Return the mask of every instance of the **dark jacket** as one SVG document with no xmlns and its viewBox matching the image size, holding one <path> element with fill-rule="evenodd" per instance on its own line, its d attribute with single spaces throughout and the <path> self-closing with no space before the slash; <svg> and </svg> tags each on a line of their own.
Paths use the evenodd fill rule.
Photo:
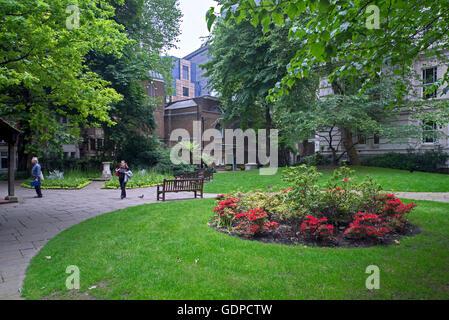
<svg viewBox="0 0 449 320">
<path fill-rule="evenodd" d="M 120 180 L 124 180 L 126 172 L 130 169 L 126 168 L 124 168 L 120 167 L 118 172 L 118 176 Z"/>
</svg>

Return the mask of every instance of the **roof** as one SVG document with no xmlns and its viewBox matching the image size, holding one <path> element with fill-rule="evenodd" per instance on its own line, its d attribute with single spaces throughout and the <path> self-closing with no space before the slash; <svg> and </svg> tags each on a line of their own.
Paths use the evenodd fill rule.
<svg viewBox="0 0 449 320">
<path fill-rule="evenodd" d="M 193 57 L 202 53 L 208 50 L 208 46 L 204 46 L 187 55 L 182 59 L 186 60 L 190 60 Z"/>
<path fill-rule="evenodd" d="M 164 80 L 162 74 L 154 72 L 154 71 L 151 70 L 150 69 L 149 74 L 152 79 L 157 79 Z"/>
<path fill-rule="evenodd" d="M 190 99 L 186 100 L 178 101 L 168 105 L 165 109 L 166 110 L 170 110 L 181 109 L 185 108 L 194 107 L 198 106 L 196 102 L 192 99 Z"/>
<path fill-rule="evenodd" d="M 11 141 L 11 137 L 14 135 L 18 135 L 20 132 L 20 131 L 12 126 L 2 118 L 0 118 L 0 139 L 3 140 L 7 141 Z"/>
</svg>

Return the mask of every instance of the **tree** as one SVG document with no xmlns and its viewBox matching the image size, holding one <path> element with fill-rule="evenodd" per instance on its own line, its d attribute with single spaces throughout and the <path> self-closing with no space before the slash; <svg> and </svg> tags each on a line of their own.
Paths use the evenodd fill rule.
<svg viewBox="0 0 449 320">
<path fill-rule="evenodd" d="M 249 18 L 254 26 L 262 25 L 264 33 L 268 32 L 273 25 L 284 26 L 305 12 L 312 14 L 308 25 L 294 25 L 290 27 L 289 38 L 292 42 L 301 44 L 288 65 L 288 73 L 273 92 L 275 97 L 286 94 L 298 78 L 308 77 L 311 68 L 324 63 L 337 62 L 329 74 L 330 81 L 343 77 L 354 79 L 361 76 L 367 77 L 363 84 L 367 85 L 387 65 L 395 69 L 395 74 L 399 75 L 410 70 L 413 60 L 423 53 L 427 56 L 436 56 L 442 58 L 449 47 L 449 2 L 439 0 L 401 0 L 397 1 L 349 0 L 316 0 L 312 1 L 298 0 L 283 1 L 269 0 L 230 0 L 224 2 L 220 11 L 226 20 L 239 22 Z M 206 15 L 210 28 L 218 16 L 212 7 Z M 449 72 L 446 72 L 439 82 L 432 90 L 449 82 Z M 404 96 L 405 90 L 398 78 L 397 87 Z"/>
<path fill-rule="evenodd" d="M 221 16 L 230 23 L 240 23 L 249 19 L 253 26 L 260 26 L 267 38 L 273 28 L 290 26 L 288 38 L 290 43 L 295 46 L 295 53 L 286 65 L 286 75 L 270 90 L 269 101 L 275 101 L 289 94 L 299 79 L 305 79 L 319 69 L 321 77 L 330 79 L 334 93 L 338 95 L 341 101 L 351 101 L 355 94 L 359 95 L 372 86 L 379 74 L 389 78 L 390 84 L 396 88 L 396 104 L 403 109 L 402 100 L 410 93 L 409 78 L 412 73 L 413 60 L 418 58 L 424 53 L 428 56 L 434 56 L 443 62 L 448 60 L 445 52 L 449 47 L 447 22 L 449 21 L 449 10 L 446 1 L 357 1 L 341 0 L 337 1 L 323 0 L 309 1 L 297 0 L 285 1 L 263 0 L 248 0 L 236 1 L 230 0 L 222 3 Z M 421 108 L 415 104 L 410 103 L 410 109 L 422 111 L 420 117 L 439 116 L 439 122 L 449 122 L 447 104 L 426 102 Z M 348 124 L 344 127 L 339 127 L 343 146 L 353 164 L 359 163 L 358 155 L 352 144 L 352 125 Z M 347 82 L 358 85 L 357 92 L 349 93 L 350 97 L 342 98 L 348 93 L 342 89 Z M 438 83 L 428 88 L 429 93 L 448 83 L 448 71 Z M 212 7 L 206 16 L 210 27 L 217 18 Z M 305 25 L 299 18 L 305 15 L 309 18 Z M 328 120 L 333 123 L 331 115 Z M 445 92 L 449 89 L 445 88 L 441 92 Z"/>
<path fill-rule="evenodd" d="M 244 20 L 239 24 L 224 20 L 220 18 L 215 27 L 209 45 L 210 60 L 205 66 L 211 87 L 220 94 L 220 99 L 225 112 L 224 121 L 231 126 L 236 125 L 243 129 L 250 127 L 254 129 L 264 128 L 268 130 L 274 128 L 281 128 L 279 140 L 281 151 L 293 150 L 293 143 L 297 141 L 280 127 L 273 123 L 273 118 L 279 118 L 279 114 L 287 110 L 294 110 L 303 105 L 308 104 L 316 99 L 317 80 L 307 79 L 297 82 L 290 95 L 286 96 L 274 102 L 265 100 L 271 88 L 286 75 L 285 66 L 294 55 L 296 47 L 288 42 L 288 34 L 289 26 L 275 28 L 265 36 L 261 27 L 252 25 L 248 19 Z M 280 153 L 285 156 L 287 152 Z"/>
<path fill-rule="evenodd" d="M 170 74 L 170 64 L 166 62 L 166 58 L 160 58 L 162 50 L 172 47 L 179 33 L 179 22 L 181 14 L 176 0 L 126 0 L 123 5 L 116 5 L 116 15 L 114 19 L 125 28 L 128 38 L 135 41 L 125 49 L 123 56 L 119 58 L 109 54 L 94 52 L 88 56 L 87 62 L 91 69 L 110 82 L 112 87 L 123 96 L 122 100 L 112 104 L 109 114 L 118 123 L 112 127 L 105 123 L 103 127 L 105 134 L 105 151 L 108 158 L 122 159 L 126 158 L 132 164 L 141 165 L 145 162 L 153 162 L 149 157 L 150 151 L 159 148 L 159 144 L 152 133 L 156 126 L 153 113 L 158 104 L 164 102 L 147 96 L 143 81 L 152 82 L 149 71 L 159 72 L 166 75 Z M 155 155 L 153 151 L 151 158 Z"/>
<path fill-rule="evenodd" d="M 41 155 L 45 152 L 59 151 L 63 143 L 73 142 L 77 137 L 80 125 L 95 124 L 102 122 L 114 124 L 108 113 L 111 103 L 118 102 L 122 97 L 113 89 L 108 87 L 109 83 L 87 68 L 84 61 L 86 54 L 92 51 L 101 52 L 120 57 L 124 46 L 130 43 L 125 34 L 122 27 L 111 19 L 114 14 L 114 7 L 105 1 L 93 0 L 78 0 L 76 7 L 70 0 L 0 0 L 0 116 L 17 121 L 22 134 L 19 143 L 19 158 L 25 161 L 24 153 Z M 25 169 L 26 163 L 20 162 L 19 169 Z M 116 0 L 120 4 L 124 1 Z M 68 121 L 61 121 L 61 117 Z"/>
</svg>

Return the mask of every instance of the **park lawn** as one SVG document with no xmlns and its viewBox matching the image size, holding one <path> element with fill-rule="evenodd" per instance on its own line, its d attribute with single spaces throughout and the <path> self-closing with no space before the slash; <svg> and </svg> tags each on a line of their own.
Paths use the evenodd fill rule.
<svg viewBox="0 0 449 320">
<path fill-rule="evenodd" d="M 149 204 L 108 213 L 85 221 L 64 231 L 48 242 L 32 260 L 27 270 L 22 293 L 28 299 L 84 299 L 88 298 L 111 299 L 449 299 L 449 204 L 425 201 L 417 201 L 419 205 L 411 215 L 412 222 L 422 230 L 420 234 L 402 239 L 398 245 L 363 248 L 325 248 L 269 244 L 232 237 L 215 231 L 207 226 L 215 203 L 213 199 L 184 201 Z M 366 268 L 370 265 L 377 265 L 380 269 L 380 289 L 371 291 L 365 288 Z M 71 265 L 79 266 L 80 273 L 80 291 L 67 290 L 65 286 L 67 276 L 66 268 Z"/>
<path fill-rule="evenodd" d="M 375 167 L 352 167 L 356 172 L 356 180 L 360 180 L 367 175 L 371 175 L 382 187 L 386 191 L 430 192 L 449 192 L 449 175 L 444 174 L 417 172 L 410 173 L 410 171 Z M 204 191 L 210 193 L 222 193 L 240 190 L 246 192 L 257 189 L 263 190 L 267 190 L 269 185 L 271 190 L 277 191 L 288 187 L 288 184 L 282 181 L 282 171 L 285 169 L 280 167 L 275 175 L 259 175 L 259 170 L 238 171 L 219 173 L 214 174 L 214 181 L 205 184 Z M 323 175 L 320 180 L 323 189 L 327 180 L 331 176 L 334 169 L 321 169 L 320 171 Z"/>
</svg>

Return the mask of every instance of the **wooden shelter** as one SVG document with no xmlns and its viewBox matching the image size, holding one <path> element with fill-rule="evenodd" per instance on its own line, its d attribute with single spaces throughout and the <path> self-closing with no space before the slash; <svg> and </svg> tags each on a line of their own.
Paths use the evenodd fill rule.
<svg viewBox="0 0 449 320">
<path fill-rule="evenodd" d="M 16 202 L 19 200 L 15 197 L 14 193 L 15 173 L 16 156 L 15 147 L 17 143 L 20 132 L 5 121 L 4 119 L 0 118 L 0 139 L 8 143 L 8 196 L 4 199 L 9 202 Z"/>
</svg>

